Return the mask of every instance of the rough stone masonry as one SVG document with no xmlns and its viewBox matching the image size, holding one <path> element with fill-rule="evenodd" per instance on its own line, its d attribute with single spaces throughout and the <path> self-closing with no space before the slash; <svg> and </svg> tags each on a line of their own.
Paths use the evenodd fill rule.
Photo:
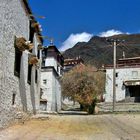
<svg viewBox="0 0 140 140">
<path fill-rule="evenodd" d="M 15 59 L 15 49 L 14 45 L 15 37 L 23 37 L 27 40 L 29 40 L 30 36 L 30 19 L 27 13 L 26 4 L 25 6 L 24 0 L 0 0 L 0 32 L 1 30 L 0 37 L 0 128 L 3 127 L 7 126 L 9 123 L 13 123 L 17 117 L 18 113 L 21 112 L 27 113 L 25 112 L 32 113 L 38 111 L 39 107 L 39 95 L 40 83 L 39 79 L 35 84 L 35 73 L 36 69 L 33 65 L 31 72 L 31 83 L 30 85 L 27 81 L 28 73 L 28 54 L 26 51 L 22 52 L 20 67 L 20 78 L 14 75 Z M 37 41 L 34 41 L 34 53 L 37 53 L 37 46 L 36 46 L 39 42 L 38 43 L 35 34 L 33 39 Z M 37 69 L 38 74 L 41 73 Z"/>
</svg>

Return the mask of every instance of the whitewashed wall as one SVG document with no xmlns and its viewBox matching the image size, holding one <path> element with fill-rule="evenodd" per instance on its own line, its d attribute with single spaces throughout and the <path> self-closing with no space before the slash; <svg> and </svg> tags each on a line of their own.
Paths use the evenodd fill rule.
<svg viewBox="0 0 140 140">
<path fill-rule="evenodd" d="M 54 112 L 52 111 L 56 112 L 61 110 L 61 87 L 59 79 L 58 79 L 60 75 L 59 70 L 57 73 L 57 65 L 58 65 L 56 60 L 53 58 L 47 58 L 45 62 L 45 64 L 46 68 L 43 68 L 41 74 L 41 87 L 43 90 L 43 92 L 42 99 L 46 99 L 47 101 L 47 111 L 50 112 Z M 43 82 L 45 79 L 47 82 L 45 85 Z M 46 107 L 44 107 L 41 105 L 41 110 L 44 110 L 42 109 Z"/>
<path fill-rule="evenodd" d="M 1 29 L 0 38 L 0 127 L 3 127 L 14 121 L 18 112 L 23 110 L 31 113 L 36 112 L 36 109 L 39 108 L 39 102 L 37 106 L 38 99 L 36 92 L 34 80 L 35 69 L 33 66 L 32 75 L 32 82 L 30 86 L 27 82 L 28 72 L 28 55 L 27 51 L 24 51 L 22 55 L 20 70 L 21 68 L 20 74 L 20 78 L 16 77 L 14 74 L 15 53 L 14 42 L 15 36 L 18 37 L 23 37 L 27 40 L 29 40 L 29 18 L 26 13 L 21 2 L 21 0 L 0 0 L 0 31 Z M 15 103 L 16 104 L 12 105 L 12 96 L 14 92 L 16 94 L 15 99 Z M 34 50 L 35 48 L 36 50 L 36 44 L 35 46 Z"/>
<path fill-rule="evenodd" d="M 140 68 L 135 68 L 135 67 L 133 68 L 122 68 L 116 69 L 116 73 L 118 73 L 118 77 L 116 77 L 116 101 L 120 101 L 125 99 L 125 86 L 123 84 L 124 81 L 137 79 L 140 80 Z M 105 88 L 106 92 L 104 96 L 105 96 L 105 102 L 112 102 L 113 98 L 113 69 L 106 69 L 106 84 Z M 131 73 L 134 71 L 138 71 L 138 76 L 135 76 Z"/>
<path fill-rule="evenodd" d="M 46 57 L 45 64 L 46 67 L 50 66 L 54 67 L 54 68 L 57 72 L 57 60 L 56 62 L 55 58 L 51 57 L 48 57 L 47 59 Z"/>
</svg>

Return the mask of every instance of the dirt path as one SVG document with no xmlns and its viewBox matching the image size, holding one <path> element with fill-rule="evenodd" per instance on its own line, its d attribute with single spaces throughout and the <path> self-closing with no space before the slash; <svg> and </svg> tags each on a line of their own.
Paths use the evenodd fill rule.
<svg viewBox="0 0 140 140">
<path fill-rule="evenodd" d="M 49 119 L 34 119 L 24 123 L 25 124 L 21 124 L 10 127 L 4 130 L 0 131 L 0 140 L 139 140 L 140 138 L 140 115 L 125 114 L 121 114 L 119 115 L 100 115 L 92 116 L 85 115 L 81 116 L 79 115 L 75 115 L 49 116 Z"/>
</svg>

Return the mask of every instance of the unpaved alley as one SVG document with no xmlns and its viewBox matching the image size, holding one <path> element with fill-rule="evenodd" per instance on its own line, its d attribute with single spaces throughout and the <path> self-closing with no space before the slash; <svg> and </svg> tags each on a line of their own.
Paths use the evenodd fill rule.
<svg viewBox="0 0 140 140">
<path fill-rule="evenodd" d="M 33 119 L 24 123 L 24 124 L 21 123 L 17 125 L 15 125 L 1 131 L 0 132 L 0 140 L 139 140 L 140 138 L 140 115 L 138 114 L 112 114 L 108 115 L 61 115 L 55 115 L 49 116 L 46 118 Z"/>
</svg>

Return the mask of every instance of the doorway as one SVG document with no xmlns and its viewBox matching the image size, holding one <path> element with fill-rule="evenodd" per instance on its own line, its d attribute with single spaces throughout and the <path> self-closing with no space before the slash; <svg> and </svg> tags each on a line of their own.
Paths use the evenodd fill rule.
<svg viewBox="0 0 140 140">
<path fill-rule="evenodd" d="M 126 86 L 126 96 L 128 97 L 129 95 L 130 99 L 132 96 L 134 98 L 134 102 L 140 102 L 140 85 L 136 85 L 134 86 Z"/>
</svg>

